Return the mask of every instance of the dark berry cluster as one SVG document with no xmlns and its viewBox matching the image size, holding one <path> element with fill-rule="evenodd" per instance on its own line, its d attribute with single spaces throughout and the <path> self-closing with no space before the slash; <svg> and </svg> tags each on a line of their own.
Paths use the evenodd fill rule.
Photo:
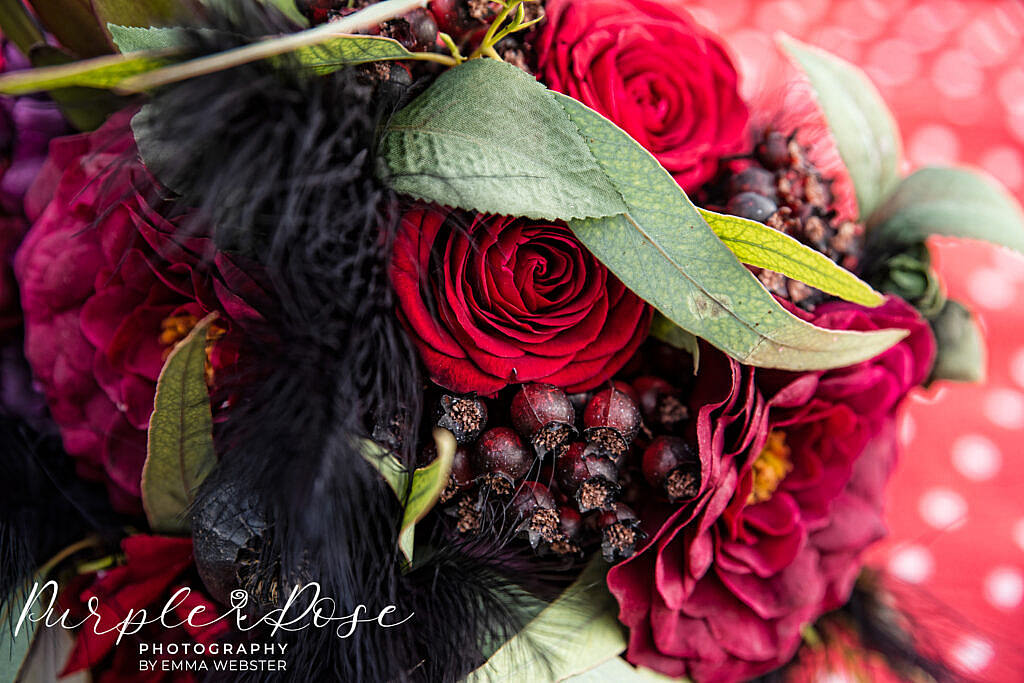
<svg viewBox="0 0 1024 683">
<path fill-rule="evenodd" d="M 797 142 L 794 135 L 787 136 L 771 129 L 762 132 L 755 142 L 754 151 L 749 159 L 724 161 L 717 179 L 709 185 L 706 205 L 711 209 L 764 223 L 793 237 L 830 258 L 849 270 L 858 272 L 863 248 L 863 226 L 854 222 L 837 220 L 833 208 L 832 182 L 825 179 L 808 158 L 808 150 Z M 771 271 L 761 270 L 757 275 L 770 291 L 801 306 L 810 307 L 824 299 L 822 294 L 804 284 Z"/>
<path fill-rule="evenodd" d="M 659 377 L 641 376 L 630 383 L 616 381 L 593 393 L 569 395 L 551 384 L 525 384 L 487 401 L 475 396 L 441 395 L 432 422 L 453 432 L 459 444 L 448 484 L 440 501 L 461 534 L 499 534 L 511 529 L 539 553 L 574 556 L 599 545 L 608 561 L 618 561 L 632 555 L 646 537 L 631 506 L 653 494 L 669 502 L 684 503 L 699 495 L 702 474 L 695 450 L 683 436 L 688 414 L 680 390 Z"/>
</svg>

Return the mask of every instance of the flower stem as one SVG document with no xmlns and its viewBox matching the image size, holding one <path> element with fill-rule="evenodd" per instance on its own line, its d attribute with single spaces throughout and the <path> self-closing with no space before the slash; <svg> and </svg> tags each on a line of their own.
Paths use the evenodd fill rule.
<svg viewBox="0 0 1024 683">
<path fill-rule="evenodd" d="M 116 89 L 120 92 L 131 93 L 140 92 L 190 78 L 208 74 L 320 44 L 334 37 L 372 28 L 383 22 L 427 5 L 428 0 L 384 0 L 343 18 L 308 30 L 273 38 L 159 69 L 124 80 Z M 434 61 L 440 60 L 422 57 Z"/>
</svg>

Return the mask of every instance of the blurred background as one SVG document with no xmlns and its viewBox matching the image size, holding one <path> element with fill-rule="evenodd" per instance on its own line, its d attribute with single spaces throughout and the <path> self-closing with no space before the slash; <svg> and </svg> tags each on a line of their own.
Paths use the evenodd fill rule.
<svg viewBox="0 0 1024 683">
<path fill-rule="evenodd" d="M 911 397 L 902 417 L 901 434 L 904 452 L 888 493 L 890 536 L 869 558 L 903 581 L 901 593 L 916 616 L 930 625 L 965 678 L 988 681 L 1024 681 L 1024 256 L 986 244 L 935 241 L 936 267 L 951 297 L 970 304 L 988 334 L 988 381 L 979 385 L 940 383 Z M 1015 0 L 693 0 L 693 12 L 697 19 L 723 36 L 734 48 L 746 96 L 754 96 L 776 64 L 772 35 L 779 30 L 836 53 L 864 68 L 892 109 L 901 127 L 908 170 L 932 163 L 970 165 L 990 173 L 1024 203 L 1024 2 Z"/>
</svg>

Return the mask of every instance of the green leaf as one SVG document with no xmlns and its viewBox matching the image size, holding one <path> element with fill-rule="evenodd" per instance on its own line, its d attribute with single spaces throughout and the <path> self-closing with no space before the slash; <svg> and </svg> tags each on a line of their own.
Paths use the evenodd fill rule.
<svg viewBox="0 0 1024 683">
<path fill-rule="evenodd" d="M 693 358 L 693 375 L 697 374 L 699 366 L 699 357 L 700 349 L 697 337 L 691 333 L 684 330 L 660 313 L 656 312 L 653 318 L 650 330 L 651 336 L 676 348 L 688 352 Z"/>
<path fill-rule="evenodd" d="M 957 301 L 948 300 L 942 310 L 931 323 L 937 344 L 937 356 L 928 382 L 939 380 L 949 380 L 963 382 L 979 382 L 985 380 L 986 356 L 983 336 L 977 322 L 969 310 Z"/>
<path fill-rule="evenodd" d="M 690 679 L 669 677 L 647 669 L 634 667 L 620 657 L 615 657 L 594 668 L 581 674 L 564 679 L 570 683 L 607 683 L 611 681 L 618 683 L 655 683 L 659 682 L 668 683 L 688 683 Z"/>
<path fill-rule="evenodd" d="M 843 268 L 820 252 L 809 247 L 789 236 L 762 223 L 739 217 L 699 209 L 702 216 L 718 237 L 730 248 L 740 261 L 756 267 L 768 269 L 848 301 L 871 307 L 880 306 L 885 298 L 852 273 Z"/>
<path fill-rule="evenodd" d="M 123 99 L 110 92 L 93 88 L 75 87 L 66 87 L 50 91 L 49 95 L 58 105 L 64 115 L 75 128 L 81 131 L 89 131 L 98 128 L 113 113 L 125 107 L 128 103 Z M 34 67 L 43 67 L 68 64 L 74 61 L 70 55 L 59 48 L 50 45 L 42 44 L 34 47 L 28 55 Z"/>
<path fill-rule="evenodd" d="M 889 199 L 871 216 L 867 226 L 869 243 L 884 249 L 923 241 L 932 234 L 992 242 L 1024 253 L 1024 212 L 1014 198 L 1000 185 L 986 176 L 968 169 L 945 167 L 925 167 L 903 179 Z"/>
<path fill-rule="evenodd" d="M 304 15 L 297 8 L 295 0 L 260 0 L 265 4 L 276 7 L 280 11 L 286 16 L 301 26 L 308 26 L 308 21 Z"/>
<path fill-rule="evenodd" d="M 363 440 L 362 452 L 365 459 L 377 468 L 404 506 L 399 539 L 399 548 L 410 563 L 413 558 L 414 534 L 415 525 L 433 508 L 448 482 L 457 444 L 453 435 L 448 430 L 437 428 L 433 433 L 438 456 L 430 464 L 415 470 L 410 484 L 409 474 L 398 459 L 373 441 Z"/>
<path fill-rule="evenodd" d="M 14 637 L 13 630 L 31 594 L 32 588 L 37 581 L 42 585 L 47 578 L 42 572 L 37 572 L 32 577 L 16 586 L 2 601 L 0 613 L 0 681 L 15 682 L 27 663 L 30 650 L 39 631 L 38 624 L 27 619 L 22 625 L 17 637 Z"/>
<path fill-rule="evenodd" d="M 331 73 L 347 66 L 379 61 L 409 59 L 415 56 L 394 39 L 377 36 L 355 35 L 338 36 L 321 44 L 299 49 L 294 53 L 301 63 L 320 75 Z"/>
<path fill-rule="evenodd" d="M 859 68 L 819 48 L 802 43 L 783 34 L 778 40 L 782 47 L 806 74 L 816 94 L 843 161 L 853 181 L 862 220 L 866 220 L 900 180 L 901 145 L 897 124 L 877 89 Z"/>
<path fill-rule="evenodd" d="M 0 33 L 9 40 L 13 42 L 23 54 L 27 55 L 34 45 L 45 44 L 45 37 L 38 27 L 30 14 L 20 0 L 0 0 Z"/>
<path fill-rule="evenodd" d="M 424 200 L 470 210 L 551 220 L 606 216 L 623 213 L 626 208 L 618 192 L 605 175 L 554 95 L 535 79 L 510 64 L 489 59 L 473 59 L 444 73 L 419 97 L 393 117 L 383 135 L 380 152 L 387 166 L 385 175 L 396 191 Z"/>
<path fill-rule="evenodd" d="M 142 501 L 150 526 L 159 533 L 186 534 L 190 527 L 187 511 L 199 486 L 216 464 L 212 432 L 212 418 L 206 378 L 206 332 L 217 315 L 213 313 L 198 323 L 184 340 L 177 345 L 167 359 L 158 377 L 154 408 L 148 431 L 148 452 L 142 475 Z"/>
<path fill-rule="evenodd" d="M 629 213 L 605 218 L 574 220 L 568 223 L 582 243 L 628 287 L 680 327 L 704 339 L 741 362 L 757 366 L 797 370 L 822 369 L 845 366 L 874 357 L 908 334 L 900 328 L 867 333 L 825 330 L 804 322 L 782 307 L 712 231 L 669 173 L 641 146 L 604 117 L 568 96 L 556 95 L 594 155 L 627 204 Z"/>
<path fill-rule="evenodd" d="M 91 0 L 94 11 L 101 25 L 111 34 L 111 25 L 140 28 L 183 25 L 199 18 L 200 6 L 193 0 Z"/>
<path fill-rule="evenodd" d="M 179 28 L 159 27 L 142 27 L 118 25 L 108 22 L 107 28 L 119 52 L 123 54 L 149 50 L 164 50 L 175 49 L 181 46 L 183 38 L 186 34 L 184 30 Z"/>
<path fill-rule="evenodd" d="M 0 94 L 17 95 L 74 86 L 112 89 L 127 78 L 159 68 L 169 63 L 168 55 L 158 52 L 142 52 L 129 55 L 112 55 L 60 65 L 10 73 L 0 76 Z"/>
<path fill-rule="evenodd" d="M 499 681 L 559 681 L 587 671 L 617 657 L 626 647 L 627 643 L 623 628 L 617 618 L 618 606 L 606 587 L 604 579 L 609 566 L 599 557 L 595 557 L 571 586 L 527 625 L 519 634 L 500 647 L 482 666 L 467 677 L 467 683 L 491 683 Z"/>
<path fill-rule="evenodd" d="M 91 0 L 28 0 L 46 29 L 57 38 L 59 44 L 80 58 L 92 58 L 112 52 L 106 33 L 93 10 Z"/>
</svg>

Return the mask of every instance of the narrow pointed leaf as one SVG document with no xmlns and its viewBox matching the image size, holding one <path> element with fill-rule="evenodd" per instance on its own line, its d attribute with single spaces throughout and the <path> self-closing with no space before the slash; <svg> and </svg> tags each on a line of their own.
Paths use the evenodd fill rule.
<svg viewBox="0 0 1024 683">
<path fill-rule="evenodd" d="M 880 306 L 885 298 L 852 273 L 843 268 L 823 254 L 801 243 L 788 235 L 759 222 L 700 209 L 701 215 L 715 233 L 733 252 L 739 260 L 750 265 L 771 270 L 845 300 L 871 307 Z"/>
<path fill-rule="evenodd" d="M 387 37 L 360 35 L 347 35 L 333 38 L 320 44 L 300 49 L 294 53 L 303 66 L 309 67 L 313 73 L 322 75 L 336 71 L 346 66 L 362 64 L 378 61 L 397 60 L 415 58 L 415 55 L 402 46 L 398 41 Z"/>
<path fill-rule="evenodd" d="M 778 40 L 782 47 L 807 76 L 815 92 L 843 161 L 853 181 L 862 220 L 866 220 L 900 180 L 899 164 L 902 152 L 899 132 L 895 120 L 877 89 L 859 68 L 819 48 L 802 43 L 783 34 Z"/>
<path fill-rule="evenodd" d="M 160 372 L 148 434 L 148 453 L 142 476 L 142 501 L 150 526 L 159 533 L 187 533 L 190 527 L 187 512 L 198 487 L 214 467 L 216 462 L 212 433 L 212 418 L 206 378 L 206 333 L 217 314 L 211 314 L 198 323 L 184 340 L 175 347 Z"/>
<path fill-rule="evenodd" d="M 128 55 L 112 55 L 60 65 L 10 73 L 0 76 L 0 94 L 17 95 L 74 86 L 112 89 L 127 78 L 159 68 L 169 63 L 168 54 L 160 52 L 141 52 Z"/>
<path fill-rule="evenodd" d="M 608 176 L 628 205 L 628 213 L 611 217 L 569 221 L 575 234 L 620 280 L 678 326 L 702 338 L 742 362 L 750 365 L 796 370 L 822 369 L 845 366 L 874 357 L 906 336 L 906 330 L 893 329 L 867 333 L 825 330 L 804 322 L 783 308 L 717 237 L 673 179 L 646 150 L 604 117 L 568 96 L 556 95 Z"/>
<path fill-rule="evenodd" d="M 614 215 L 625 211 L 624 204 L 551 91 L 514 66 L 489 59 L 473 59 L 442 74 L 424 93 L 392 118 L 380 144 L 388 180 L 399 193 L 457 208 L 550 220 Z"/>
<path fill-rule="evenodd" d="M 28 0 L 28 4 L 32 6 L 46 30 L 57 38 L 59 44 L 80 58 L 92 58 L 112 52 L 107 36 L 92 7 L 91 0 Z"/>
<path fill-rule="evenodd" d="M 185 24 L 198 18 L 199 7 L 195 0 L 91 0 L 92 6 L 101 26 L 106 27 L 109 33 L 111 24 L 130 27 L 173 26 Z"/>
<path fill-rule="evenodd" d="M 1017 200 L 995 181 L 980 173 L 968 169 L 947 167 L 925 167 L 903 179 L 889 199 L 872 215 L 868 225 L 869 242 L 882 248 L 918 243 L 933 235 L 938 235 L 986 241 L 1024 252 L 1024 212 Z"/>
<path fill-rule="evenodd" d="M 107 28 L 118 51 L 123 54 L 151 50 L 172 50 L 180 47 L 187 34 L 186 29 L 170 27 L 138 27 L 108 23 Z"/>
</svg>

